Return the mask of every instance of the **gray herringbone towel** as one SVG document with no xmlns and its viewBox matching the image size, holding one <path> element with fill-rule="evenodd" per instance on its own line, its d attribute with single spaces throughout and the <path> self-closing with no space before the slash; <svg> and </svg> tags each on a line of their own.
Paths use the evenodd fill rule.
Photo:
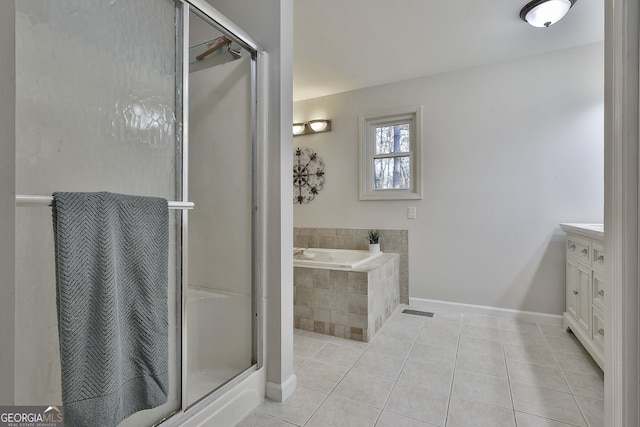
<svg viewBox="0 0 640 427">
<path fill-rule="evenodd" d="M 168 311 L 167 304 L 168 270 L 168 208 L 166 199 L 105 193 L 72 193 L 54 192 L 53 219 L 55 241 L 58 321 L 62 373 L 62 395 L 67 426 L 116 426 L 119 421 L 140 410 L 156 407 L 166 402 L 168 393 Z"/>
</svg>

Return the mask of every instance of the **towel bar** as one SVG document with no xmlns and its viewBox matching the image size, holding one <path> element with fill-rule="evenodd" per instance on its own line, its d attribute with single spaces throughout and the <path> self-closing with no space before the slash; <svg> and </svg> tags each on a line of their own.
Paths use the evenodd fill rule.
<svg viewBox="0 0 640 427">
<path fill-rule="evenodd" d="M 53 196 L 29 195 L 16 195 L 15 199 L 17 206 L 50 206 L 53 200 Z M 180 201 L 168 201 L 168 209 L 193 209 L 195 205 L 194 206 L 194 202 Z"/>
</svg>

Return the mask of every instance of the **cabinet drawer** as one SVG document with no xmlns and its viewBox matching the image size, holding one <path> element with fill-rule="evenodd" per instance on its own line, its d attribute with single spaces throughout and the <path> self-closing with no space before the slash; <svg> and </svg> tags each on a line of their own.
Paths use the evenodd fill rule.
<svg viewBox="0 0 640 427">
<path fill-rule="evenodd" d="M 604 259 L 605 261 L 604 247 L 601 243 L 592 242 L 592 248 L 591 252 L 592 256 L 592 263 L 593 269 L 604 273 Z"/>
<path fill-rule="evenodd" d="M 593 341 L 602 351 L 604 348 L 604 343 L 605 325 L 603 320 L 603 316 L 600 310 L 594 308 L 593 313 Z"/>
<path fill-rule="evenodd" d="M 592 282 L 592 293 L 593 305 L 599 309 L 604 311 L 604 304 L 606 293 L 606 286 L 604 281 L 604 277 L 600 274 L 594 271 Z"/>
<path fill-rule="evenodd" d="M 591 241 L 582 239 L 572 236 L 567 237 L 567 256 L 575 259 L 591 267 L 591 256 L 590 258 L 591 250 Z"/>
</svg>

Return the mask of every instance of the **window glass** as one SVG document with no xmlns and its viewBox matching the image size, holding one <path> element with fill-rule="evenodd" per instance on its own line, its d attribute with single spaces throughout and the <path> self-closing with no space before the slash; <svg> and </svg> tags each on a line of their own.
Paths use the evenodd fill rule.
<svg viewBox="0 0 640 427">
<path fill-rule="evenodd" d="M 410 188 L 411 179 L 410 168 L 410 157 L 406 156 L 402 157 L 395 157 L 378 159 L 374 159 L 374 189 L 406 189 Z"/>
<path fill-rule="evenodd" d="M 385 113 L 360 116 L 360 181 L 359 185 L 360 193 L 360 200 L 389 200 L 422 199 L 421 180 L 421 127 L 422 107 L 396 109 Z"/>
<path fill-rule="evenodd" d="M 405 153 L 410 151 L 410 123 L 403 123 L 401 124 L 379 126 L 375 128 L 375 140 L 376 154 L 400 153 L 401 152 Z"/>
</svg>

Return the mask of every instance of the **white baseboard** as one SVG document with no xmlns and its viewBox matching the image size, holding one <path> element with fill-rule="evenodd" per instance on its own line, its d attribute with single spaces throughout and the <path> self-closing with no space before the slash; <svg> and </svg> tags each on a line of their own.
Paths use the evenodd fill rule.
<svg viewBox="0 0 640 427">
<path fill-rule="evenodd" d="M 480 314 L 515 319 L 561 326 L 563 323 L 563 316 L 543 313 L 517 310 L 495 307 L 460 303 L 409 297 L 410 307 L 434 312 L 456 312 Z"/>
<path fill-rule="evenodd" d="M 286 400 L 295 390 L 297 386 L 297 377 L 293 374 L 288 378 L 284 382 L 280 384 L 271 382 L 266 382 L 266 397 L 273 401 L 281 402 Z"/>
</svg>

